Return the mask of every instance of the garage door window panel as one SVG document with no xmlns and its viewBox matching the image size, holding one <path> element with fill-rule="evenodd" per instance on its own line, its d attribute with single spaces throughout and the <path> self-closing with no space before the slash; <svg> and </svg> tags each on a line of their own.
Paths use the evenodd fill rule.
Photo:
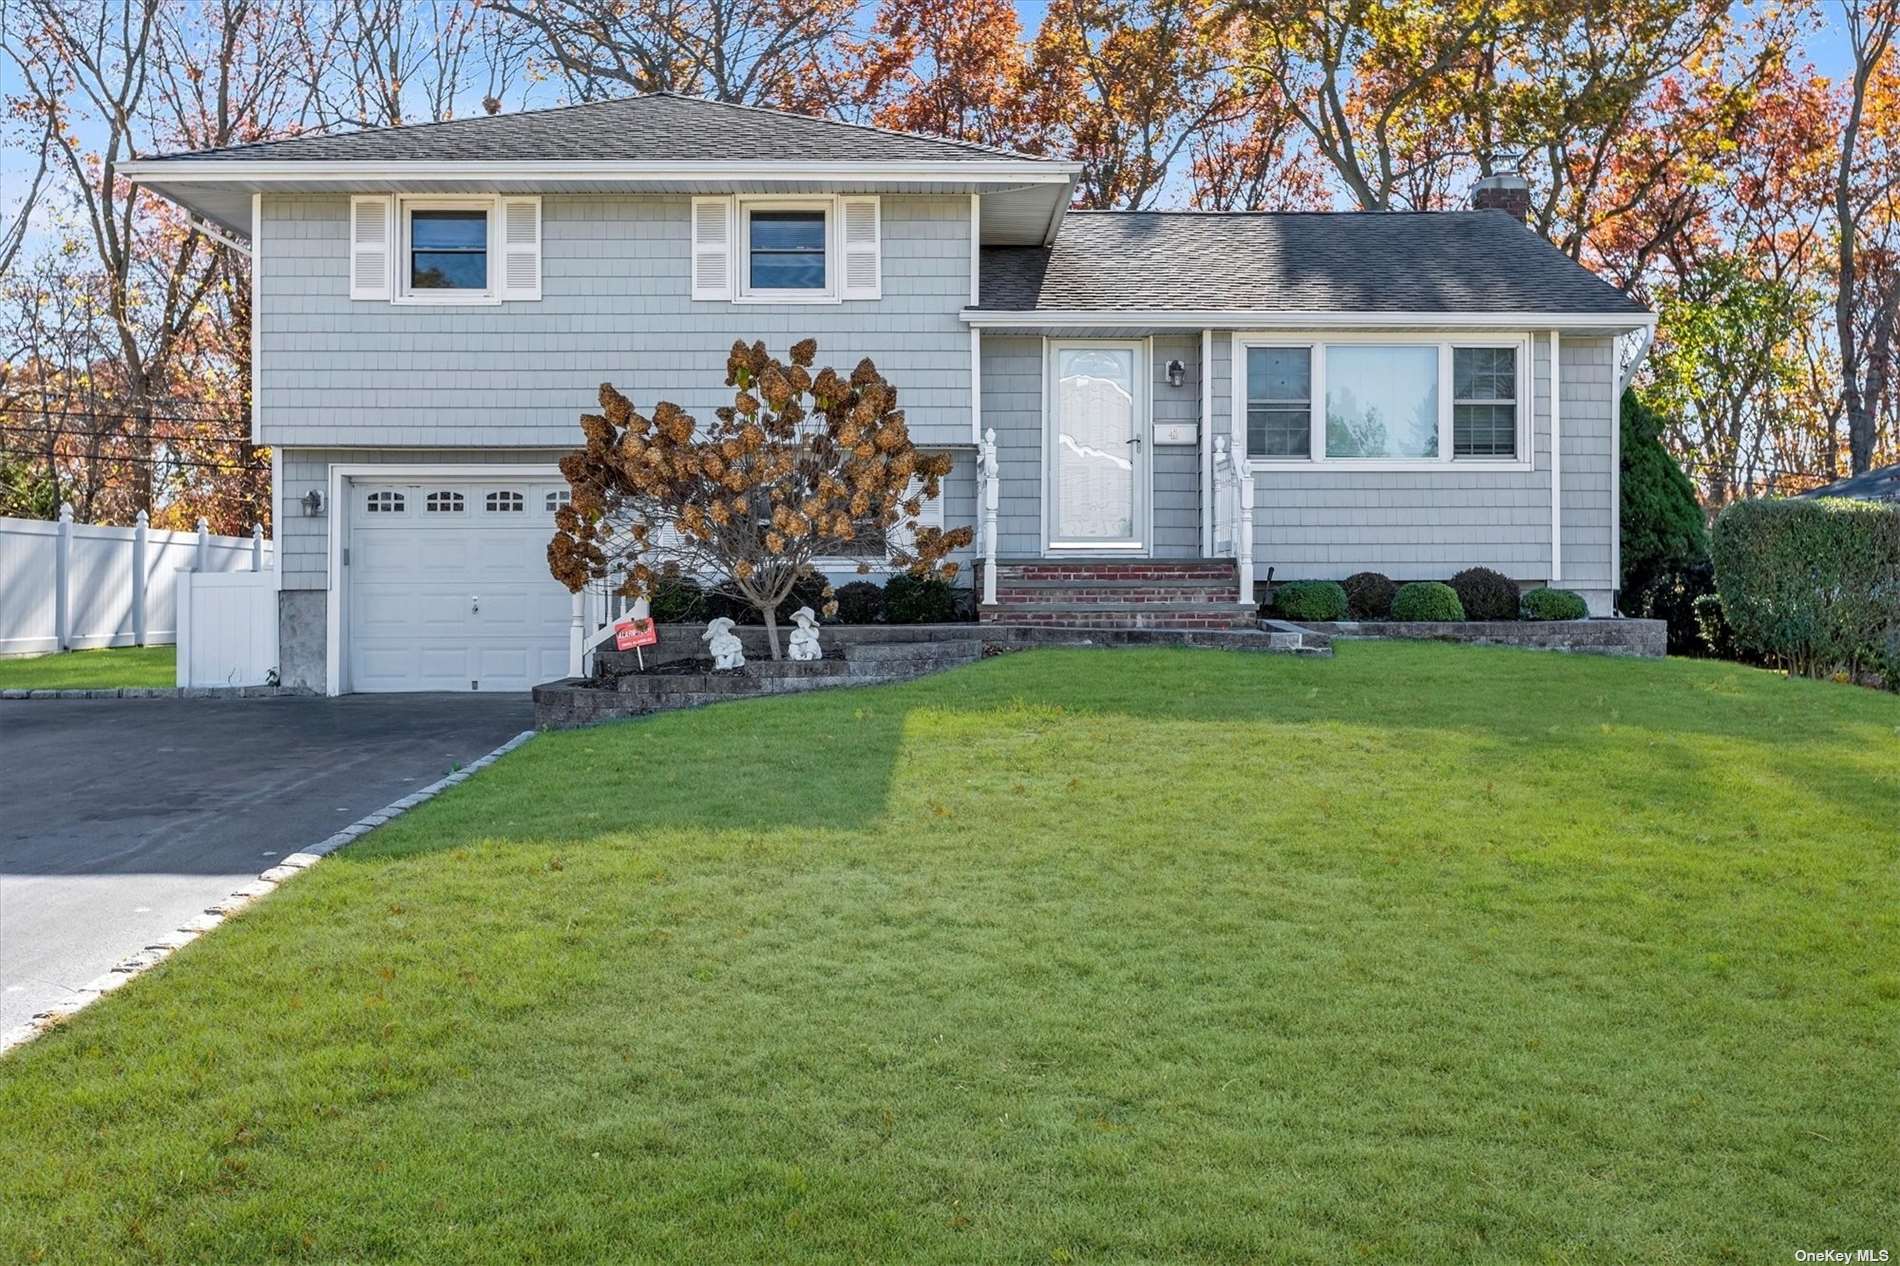
<svg viewBox="0 0 1900 1266">
<path fill-rule="evenodd" d="M 431 492 L 425 502 L 427 512 L 434 514 L 441 513 L 462 513 L 465 508 L 465 499 L 462 493 L 444 490 Z"/>
</svg>

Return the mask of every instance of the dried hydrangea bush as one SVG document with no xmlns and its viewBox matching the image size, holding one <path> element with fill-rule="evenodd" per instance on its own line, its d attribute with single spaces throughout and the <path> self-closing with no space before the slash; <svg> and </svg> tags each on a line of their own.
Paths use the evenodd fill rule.
<svg viewBox="0 0 1900 1266">
<path fill-rule="evenodd" d="M 948 454 L 922 455 L 912 443 L 895 389 L 866 358 L 845 378 L 828 367 L 812 373 L 817 343 L 809 338 L 791 347 L 788 362 L 769 355 L 763 343 L 734 342 L 724 380 L 736 393 L 707 427 L 673 403 L 659 402 L 648 418 L 609 383 L 600 388 L 601 413 L 580 418 L 586 444 L 560 460 L 572 491 L 571 503 L 559 509 L 548 553 L 551 573 L 574 593 L 592 586 L 633 599 L 650 598 L 662 579 L 687 575 L 756 607 L 764 619 L 773 658 L 780 658 L 777 611 L 799 582 L 816 575 L 815 559 L 859 555 L 880 544 L 879 561 L 917 577 L 953 578 L 958 567 L 948 556 L 973 540 L 973 530 L 914 526 L 925 502 L 938 496 L 954 461 Z M 828 584 L 823 591 L 826 616 L 836 612 Z"/>
</svg>

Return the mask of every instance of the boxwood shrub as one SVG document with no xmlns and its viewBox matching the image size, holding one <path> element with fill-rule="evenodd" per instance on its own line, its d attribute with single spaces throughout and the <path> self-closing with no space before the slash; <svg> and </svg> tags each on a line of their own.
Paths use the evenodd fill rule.
<svg viewBox="0 0 1900 1266">
<path fill-rule="evenodd" d="M 1541 587 L 1526 592 L 1521 599 L 1521 615 L 1523 619 L 1544 621 L 1561 620 L 1582 620 L 1588 617 L 1588 607 L 1584 599 L 1574 591 Z"/>
<path fill-rule="evenodd" d="M 837 621 L 846 624 L 870 624 L 883 621 L 885 612 L 885 597 L 883 587 L 874 582 L 859 580 L 838 587 L 835 597 L 838 604 Z"/>
<path fill-rule="evenodd" d="M 1286 619 L 1321 621 L 1338 621 L 1346 618 L 1348 609 L 1347 591 L 1338 583 L 1330 581 L 1298 580 L 1281 584 L 1275 587 L 1271 608 L 1272 613 Z"/>
<path fill-rule="evenodd" d="M 884 587 L 883 593 L 886 622 L 892 624 L 952 623 L 956 618 L 957 599 L 950 582 L 934 577 L 919 578 L 901 572 L 891 576 Z"/>
<path fill-rule="evenodd" d="M 1463 621 L 1466 617 L 1457 592 L 1448 585 L 1438 582 L 1412 582 L 1400 586 L 1393 601 L 1392 617 L 1400 621 Z"/>
<path fill-rule="evenodd" d="M 1390 616 L 1397 587 L 1388 577 L 1376 572 L 1359 572 L 1348 577 L 1343 583 L 1350 618 L 1357 620 L 1383 620 Z"/>
<path fill-rule="evenodd" d="M 709 618 L 705 613 L 705 595 L 701 587 L 695 580 L 685 577 L 661 577 L 656 584 L 649 603 L 650 616 L 658 623 L 690 623 Z"/>
<path fill-rule="evenodd" d="M 1519 618 L 1521 595 L 1517 583 L 1493 569 L 1474 567 L 1458 572 L 1449 582 L 1458 597 L 1467 619 L 1477 621 L 1515 620 Z"/>
<path fill-rule="evenodd" d="M 1741 650 L 1759 652 L 1795 672 L 1822 678 L 1842 670 L 1854 674 L 1879 662 L 1900 623 L 1900 505 L 1826 498 L 1757 500 L 1733 503 L 1717 517 L 1711 551 L 1723 613 Z"/>
</svg>

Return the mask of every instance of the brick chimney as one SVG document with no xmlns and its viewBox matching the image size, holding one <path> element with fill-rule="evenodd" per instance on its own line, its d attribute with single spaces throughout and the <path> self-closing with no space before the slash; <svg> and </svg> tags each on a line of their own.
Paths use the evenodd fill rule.
<svg viewBox="0 0 1900 1266">
<path fill-rule="evenodd" d="M 1531 203 L 1528 182 L 1515 172 L 1504 172 L 1482 177 L 1473 186 L 1471 197 L 1471 209 L 1500 211 L 1522 223 L 1530 219 Z"/>
</svg>

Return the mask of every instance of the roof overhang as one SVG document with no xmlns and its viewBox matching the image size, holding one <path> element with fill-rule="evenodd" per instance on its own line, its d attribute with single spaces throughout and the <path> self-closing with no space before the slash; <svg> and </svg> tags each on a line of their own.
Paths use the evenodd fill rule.
<svg viewBox="0 0 1900 1266">
<path fill-rule="evenodd" d="M 1076 163 L 1005 159 L 940 162 L 533 162 L 360 162 L 178 158 L 126 162 L 118 170 L 129 179 L 239 236 L 249 236 L 252 194 L 349 193 L 649 193 L 704 194 L 740 192 L 828 193 L 832 192 L 983 194 L 983 241 L 997 245 L 1036 245 L 1050 242 L 1082 165 Z"/>
<path fill-rule="evenodd" d="M 973 328 L 1041 330 L 1052 328 L 1126 329 L 1215 329 L 1255 331 L 1304 331 L 1334 329 L 1437 329 L 1586 330 L 1602 334 L 1620 334 L 1654 327 L 1658 317 L 1650 312 L 1621 314 L 1490 311 L 1433 312 L 1388 311 L 1143 310 L 1039 309 L 1030 311 L 965 309 L 960 313 L 962 321 Z"/>
</svg>

